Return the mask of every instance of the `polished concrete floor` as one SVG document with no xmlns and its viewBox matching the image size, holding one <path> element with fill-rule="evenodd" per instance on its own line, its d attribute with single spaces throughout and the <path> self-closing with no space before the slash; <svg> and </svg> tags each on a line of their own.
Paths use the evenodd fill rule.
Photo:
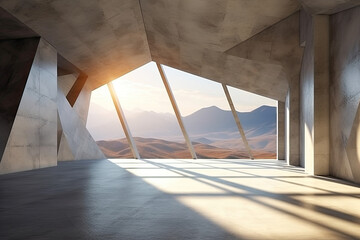
<svg viewBox="0 0 360 240">
<path fill-rule="evenodd" d="M 0 239 L 200 239 L 360 239 L 360 188 L 340 181 L 324 178 L 316 178 L 305 175 L 300 168 L 285 166 L 281 161 L 265 160 L 130 160 L 77 161 L 61 163 L 56 167 L 0 176 Z"/>
</svg>

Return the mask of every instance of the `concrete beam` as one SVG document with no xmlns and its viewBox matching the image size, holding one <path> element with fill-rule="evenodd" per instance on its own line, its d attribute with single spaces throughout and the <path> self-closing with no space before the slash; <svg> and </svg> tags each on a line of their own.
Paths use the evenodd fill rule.
<svg viewBox="0 0 360 240">
<path fill-rule="evenodd" d="M 235 121 L 244 144 L 248 152 L 249 158 L 254 160 L 251 149 L 248 142 L 242 126 L 239 118 L 233 103 L 229 92 L 227 86 L 224 84 L 222 84 L 223 89 L 225 93 L 226 97 L 230 107 Z"/>
<path fill-rule="evenodd" d="M 127 139 L 134 158 L 139 159 L 140 159 L 140 156 L 136 146 L 136 144 L 132 137 L 131 132 L 126 120 L 125 115 L 121 107 L 120 103 L 113 85 L 111 81 L 110 83 L 107 84 L 109 90 L 114 104 L 116 110 L 124 132 Z"/>
<path fill-rule="evenodd" d="M 183 120 L 178 107 L 176 101 L 169 84 L 166 76 L 162 67 L 159 63 L 156 63 L 158 69 L 165 87 L 171 103 L 177 119 L 182 132 L 189 150 L 193 159 L 196 159 L 197 157 L 194 149 L 183 122 Z"/>
</svg>

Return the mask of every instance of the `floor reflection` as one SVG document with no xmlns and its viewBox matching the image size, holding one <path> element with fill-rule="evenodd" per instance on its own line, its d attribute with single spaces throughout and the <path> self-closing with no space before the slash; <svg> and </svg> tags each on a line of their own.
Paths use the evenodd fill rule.
<svg viewBox="0 0 360 240">
<path fill-rule="evenodd" d="M 286 166 L 282 161 L 266 160 L 186 160 L 172 159 L 150 160 L 115 159 L 99 161 L 78 161 L 62 163 L 57 167 L 0 176 L 0 239 L 360 239 L 360 190 L 358 186 L 327 178 L 317 178 L 305 175 L 301 168 Z"/>
<path fill-rule="evenodd" d="M 117 160 L 111 160 L 116 164 L 144 180 L 163 192 L 172 195 L 182 203 L 233 234 L 248 239 L 327 239 L 360 238 L 360 191 L 359 187 L 323 178 L 317 178 L 305 175 L 301 168 L 286 166 L 282 161 L 265 160 L 149 160 L 144 159 L 128 162 Z"/>
</svg>

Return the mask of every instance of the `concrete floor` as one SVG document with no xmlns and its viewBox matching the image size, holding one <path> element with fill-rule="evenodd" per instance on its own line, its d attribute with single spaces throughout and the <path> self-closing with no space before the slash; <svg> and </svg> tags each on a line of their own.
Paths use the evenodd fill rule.
<svg viewBox="0 0 360 240">
<path fill-rule="evenodd" d="M 56 167 L 0 176 L 0 239 L 202 239 L 360 239 L 360 188 L 337 180 L 309 177 L 299 168 L 285 166 L 281 161 L 267 160 L 131 160 L 78 161 L 61 163 Z"/>
</svg>

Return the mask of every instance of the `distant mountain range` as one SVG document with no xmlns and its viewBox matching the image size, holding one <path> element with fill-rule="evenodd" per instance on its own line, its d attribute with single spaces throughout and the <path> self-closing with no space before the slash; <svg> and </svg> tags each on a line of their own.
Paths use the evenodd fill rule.
<svg viewBox="0 0 360 240">
<path fill-rule="evenodd" d="M 184 121 L 188 131 L 194 134 L 201 134 L 213 132 L 223 132 L 230 133 L 234 132 L 238 133 L 237 127 L 235 123 L 234 118 L 231 111 L 223 110 L 215 106 L 204 108 L 199 110 L 188 116 L 184 117 Z M 246 133 L 247 137 L 252 137 L 259 136 L 265 134 L 276 134 L 276 107 L 262 106 L 250 112 L 237 112 L 241 123 Z"/>
<path fill-rule="evenodd" d="M 141 158 L 174 158 L 181 159 L 192 158 L 185 143 L 180 143 L 150 138 L 140 138 L 136 137 L 134 139 Z M 217 147 L 210 145 L 194 142 L 193 145 L 198 158 L 203 159 L 209 158 L 222 159 L 228 158 L 235 159 L 235 158 L 239 159 L 248 158 L 248 153 L 244 151 Z M 133 158 L 132 154 L 126 139 L 100 141 L 97 142 L 99 146 L 106 156 L 110 158 Z M 274 153 L 263 151 L 253 151 L 253 156 L 256 158 L 276 158 L 276 154 Z"/>
<path fill-rule="evenodd" d="M 235 149 L 241 151 L 245 151 L 244 146 L 233 117 L 231 111 L 223 110 L 215 106 L 203 108 L 187 116 L 183 117 L 184 122 L 192 141 L 206 145 L 223 149 Z M 133 136 L 145 139 L 159 139 L 167 140 L 171 142 L 182 143 L 184 140 L 176 119 L 174 115 L 167 113 L 143 112 L 126 112 L 125 114 Z M 250 112 L 237 112 L 250 145 L 255 150 L 259 150 L 271 153 L 276 153 L 276 107 L 262 106 Z M 95 106 L 96 111 L 90 112 L 87 126 L 94 139 L 102 143 L 98 140 L 116 140 L 124 138 L 121 126 L 115 111 L 110 111 L 100 106 Z M 155 141 L 151 140 L 152 144 Z"/>
</svg>

